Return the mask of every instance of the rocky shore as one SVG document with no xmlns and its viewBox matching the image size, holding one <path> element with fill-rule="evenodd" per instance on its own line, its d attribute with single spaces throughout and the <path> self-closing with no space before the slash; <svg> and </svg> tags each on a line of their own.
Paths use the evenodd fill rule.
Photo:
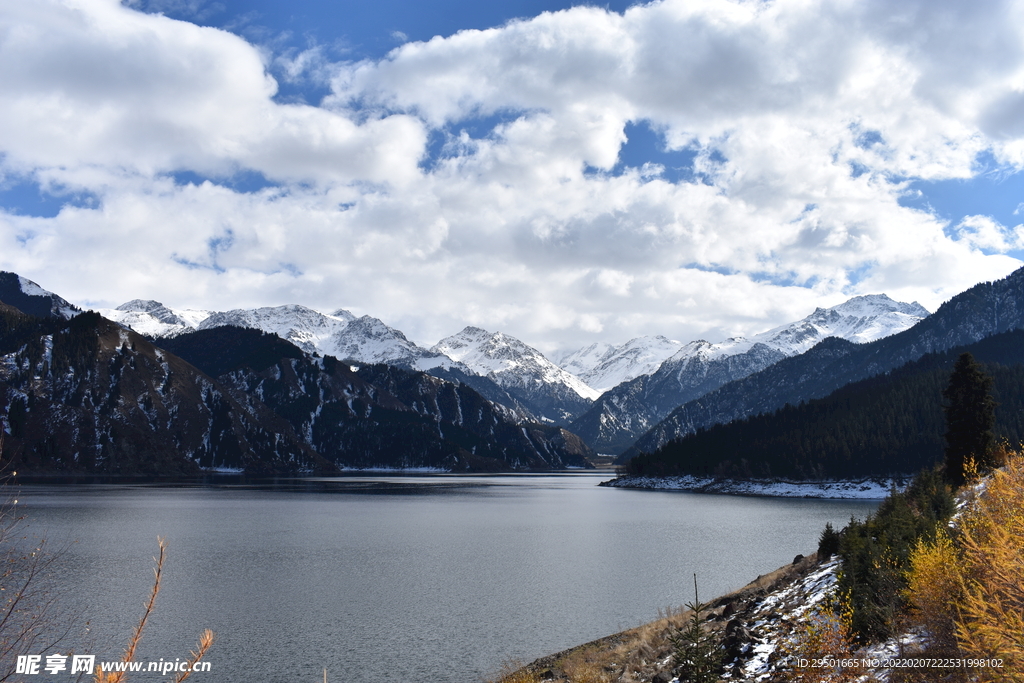
<svg viewBox="0 0 1024 683">
<path fill-rule="evenodd" d="M 625 476 L 602 482 L 599 486 L 655 490 L 672 490 L 704 493 L 806 498 L 859 499 L 884 499 L 892 489 L 902 490 L 909 482 L 910 477 L 878 478 L 869 478 L 853 480 L 822 480 L 818 481 L 775 479 L 735 479 L 689 476 L 660 477 Z"/>
<path fill-rule="evenodd" d="M 742 588 L 711 601 L 709 610 L 704 613 L 711 627 L 722 639 L 727 665 L 721 679 L 731 681 L 772 681 L 789 663 L 784 651 L 808 612 L 826 597 L 836 581 L 837 557 L 819 562 L 817 555 L 805 556 L 797 556 L 791 564 L 759 577 Z M 526 683 L 530 681 L 606 681 L 610 683 L 669 683 L 673 680 L 671 635 L 690 618 L 690 611 L 679 610 L 642 626 L 615 634 L 539 659 L 501 678 L 506 683 Z"/>
</svg>

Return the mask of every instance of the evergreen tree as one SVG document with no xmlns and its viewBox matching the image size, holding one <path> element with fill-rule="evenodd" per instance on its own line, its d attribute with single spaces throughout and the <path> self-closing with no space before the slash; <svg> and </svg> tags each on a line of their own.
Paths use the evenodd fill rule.
<svg viewBox="0 0 1024 683">
<path fill-rule="evenodd" d="M 710 606 L 699 602 L 697 595 L 696 573 L 694 574 L 695 600 L 685 606 L 692 612 L 690 618 L 686 625 L 679 627 L 675 634 L 668 636 L 674 648 L 674 661 L 679 674 L 679 680 L 688 683 L 714 683 L 719 680 L 719 675 L 722 665 L 723 654 L 721 641 L 705 627 L 702 615 Z"/>
<path fill-rule="evenodd" d="M 825 527 L 819 538 L 818 555 L 818 560 L 826 560 L 839 551 L 841 539 L 840 533 L 832 526 L 831 522 L 828 522 Z"/>
<path fill-rule="evenodd" d="M 973 458 L 981 471 L 991 469 L 994 447 L 995 402 L 991 394 L 993 379 L 986 375 L 970 353 L 963 353 L 957 361 L 947 387 L 942 393 L 946 403 L 944 407 L 946 425 L 945 474 L 947 479 L 955 489 L 965 482 L 964 466 L 968 458 Z"/>
</svg>

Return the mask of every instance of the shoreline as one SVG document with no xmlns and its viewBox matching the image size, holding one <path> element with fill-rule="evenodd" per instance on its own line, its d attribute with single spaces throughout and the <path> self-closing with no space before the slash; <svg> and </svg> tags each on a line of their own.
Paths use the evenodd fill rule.
<svg viewBox="0 0 1024 683">
<path fill-rule="evenodd" d="M 685 475 L 683 476 L 661 477 L 631 476 L 619 477 L 597 484 L 603 487 L 736 495 L 793 498 L 843 499 L 885 499 L 892 489 L 902 490 L 909 482 L 912 477 L 869 477 L 845 480 L 795 480 L 782 478 L 750 479 L 734 479 L 705 476 Z"/>
<path fill-rule="evenodd" d="M 797 556 L 792 563 L 760 576 L 740 588 L 707 601 L 706 618 L 712 630 L 723 636 L 728 665 L 724 679 L 751 681 L 770 679 L 783 658 L 777 650 L 791 635 L 790 631 L 804 611 L 818 602 L 835 581 L 836 557 L 819 563 L 816 552 L 808 556 Z M 573 680 L 590 671 L 616 674 L 611 680 L 638 680 L 668 683 L 673 680 L 671 635 L 690 618 L 692 612 L 682 607 L 650 622 L 551 654 L 543 656 L 496 679 L 496 683 Z"/>
</svg>

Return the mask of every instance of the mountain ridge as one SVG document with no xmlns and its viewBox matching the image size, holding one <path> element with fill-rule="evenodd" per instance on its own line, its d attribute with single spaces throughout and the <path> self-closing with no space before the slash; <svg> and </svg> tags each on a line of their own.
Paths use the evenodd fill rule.
<svg viewBox="0 0 1024 683">
<path fill-rule="evenodd" d="M 662 421 L 642 436 L 620 459 L 627 459 L 641 452 L 651 452 L 670 440 L 709 427 L 813 398 L 820 398 L 846 384 L 891 370 L 926 354 L 972 343 L 989 336 L 1024 326 L 1024 267 L 1000 280 L 978 284 L 945 302 L 938 310 L 912 327 L 887 337 L 861 345 L 834 338 L 825 339 L 805 353 L 787 358 L 754 374 L 734 381 L 676 408 Z"/>
<path fill-rule="evenodd" d="M 731 382 L 763 370 L 784 359 L 805 351 L 816 342 L 835 334 L 856 340 L 890 335 L 927 316 L 927 310 L 918 304 L 897 302 L 883 294 L 859 296 L 827 309 L 819 308 L 801 320 L 776 327 L 748 338 L 730 338 L 716 344 L 700 340 L 684 345 L 649 375 L 642 375 L 617 386 L 604 394 L 583 414 L 570 425 L 570 429 L 581 436 L 601 453 L 622 453 L 679 406 Z"/>
<path fill-rule="evenodd" d="M 190 342 L 203 351 L 195 359 L 218 377 L 92 311 L 68 318 L 32 316 L 0 303 L 0 403 L 5 430 L 10 434 L 4 449 L 21 471 L 196 476 L 201 470 L 234 469 L 254 474 L 337 473 L 340 467 L 431 467 L 452 470 L 538 470 L 590 466 L 586 458 L 592 453 L 578 437 L 556 428 L 523 423 L 512 411 L 489 402 L 466 385 L 447 382 L 419 372 L 388 366 L 368 366 L 357 371 L 329 356 L 315 358 L 282 338 L 255 330 L 225 326 L 174 336 L 168 345 L 183 348 Z"/>
</svg>

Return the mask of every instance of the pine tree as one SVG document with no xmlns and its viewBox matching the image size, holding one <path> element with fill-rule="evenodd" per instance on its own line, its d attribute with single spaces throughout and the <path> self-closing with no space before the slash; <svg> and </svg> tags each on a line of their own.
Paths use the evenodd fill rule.
<svg viewBox="0 0 1024 683">
<path fill-rule="evenodd" d="M 721 642 L 718 637 L 705 628 L 702 613 L 708 610 L 709 605 L 700 602 L 697 593 L 696 574 L 694 574 L 695 600 L 685 606 L 692 612 L 688 622 L 669 637 L 674 649 L 674 661 L 679 674 L 679 680 L 689 683 L 713 683 L 718 681 L 721 668 L 723 655 Z"/>
<path fill-rule="evenodd" d="M 957 361 L 947 387 L 943 392 L 946 426 L 945 473 L 947 479 L 955 489 L 965 482 L 964 467 L 968 459 L 973 459 L 981 471 L 991 469 L 994 440 L 993 429 L 995 421 L 995 402 L 991 395 L 992 378 L 986 375 L 970 353 L 963 353 Z"/>
<path fill-rule="evenodd" d="M 826 560 L 839 551 L 841 539 L 840 534 L 832 525 L 829 521 L 819 537 L 818 554 L 819 560 Z"/>
</svg>

